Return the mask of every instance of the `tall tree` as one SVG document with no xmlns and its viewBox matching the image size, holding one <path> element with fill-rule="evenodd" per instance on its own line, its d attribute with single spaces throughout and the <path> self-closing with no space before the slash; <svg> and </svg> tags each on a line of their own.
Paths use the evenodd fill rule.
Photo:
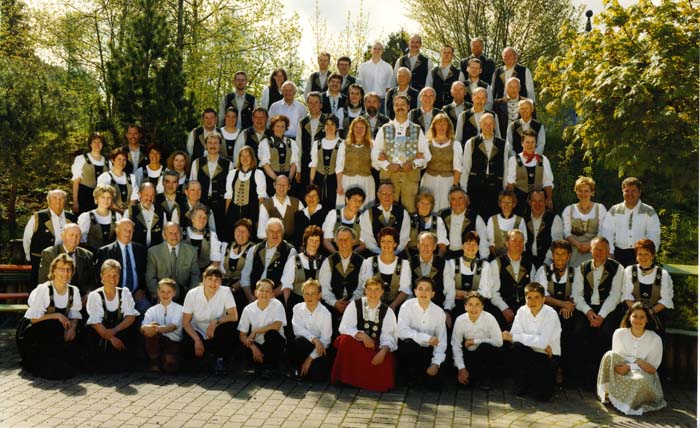
<svg viewBox="0 0 700 428">
<path fill-rule="evenodd" d="M 564 129 L 564 138 L 573 145 L 572 152 L 585 152 L 584 160 L 593 171 L 599 165 L 616 171 L 620 177 L 634 175 L 645 181 L 644 199 L 659 207 L 683 209 L 697 214 L 698 192 L 698 110 L 700 85 L 698 79 L 698 35 L 700 31 L 700 11 L 689 2 L 643 0 L 624 9 L 616 0 L 605 0 L 605 10 L 598 18 L 599 27 L 588 33 L 579 33 L 573 26 L 565 25 L 560 34 L 561 50 L 556 57 L 539 60 L 535 77 L 542 88 L 540 101 L 548 120 L 555 119 L 565 112 L 575 112 L 577 121 Z"/>
<path fill-rule="evenodd" d="M 455 58 L 466 57 L 471 53 L 468 41 L 475 37 L 482 37 L 485 41 L 485 53 L 499 63 L 503 47 L 512 46 L 518 51 L 520 62 L 533 67 L 539 57 L 557 52 L 557 34 L 560 24 L 577 22 L 581 15 L 572 4 L 571 0 L 502 0 L 492 1 L 470 0 L 407 0 L 412 16 L 422 27 L 423 47 L 429 51 L 438 52 L 444 43 L 455 47 Z"/>
<path fill-rule="evenodd" d="M 122 129 L 129 123 L 139 123 L 143 128 L 146 143 L 154 142 L 171 148 L 181 147 L 184 143 L 186 129 L 191 121 L 193 113 L 190 100 L 185 95 L 185 79 L 182 55 L 175 45 L 175 34 L 163 11 L 163 0 L 140 0 L 135 4 L 139 13 L 128 23 L 121 49 L 111 46 L 112 56 L 107 65 L 107 82 L 116 106 L 118 121 Z"/>
</svg>

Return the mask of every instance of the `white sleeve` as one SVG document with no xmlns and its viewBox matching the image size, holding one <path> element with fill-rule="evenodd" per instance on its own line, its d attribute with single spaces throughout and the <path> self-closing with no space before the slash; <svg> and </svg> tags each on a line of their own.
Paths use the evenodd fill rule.
<svg viewBox="0 0 700 428">
<path fill-rule="evenodd" d="M 500 279 L 499 272 L 498 259 L 491 261 L 490 268 L 490 279 L 491 277 L 490 286 L 490 291 L 491 303 L 495 306 L 501 311 L 503 311 L 509 308 L 508 304 L 504 301 L 500 294 Z M 483 271 L 482 274 L 483 277 Z"/>
<path fill-rule="evenodd" d="M 462 173 L 460 179 L 460 184 L 462 188 L 466 191 L 468 188 L 469 175 L 470 173 L 472 162 L 472 141 L 470 140 L 465 143 L 463 154 L 462 169 Z"/>
<path fill-rule="evenodd" d="M 35 219 L 36 215 L 31 215 L 28 220 L 25 226 L 23 234 L 23 246 L 25 254 L 26 261 L 30 262 L 31 258 L 31 251 L 30 247 L 32 237 L 33 237 L 35 225 Z"/>
<path fill-rule="evenodd" d="M 545 295 L 545 297 L 549 296 L 547 289 L 548 279 L 547 281 L 546 269 L 545 265 L 541 265 L 537 270 L 534 277 L 533 278 L 534 281 L 538 283 L 544 287 Z"/>
<path fill-rule="evenodd" d="M 551 167 L 551 165 L 547 157 L 543 157 L 543 166 L 544 170 L 543 179 L 543 187 L 554 187 L 553 180 L 554 180 L 553 173 Z"/>
<path fill-rule="evenodd" d="M 194 148 L 194 137 L 195 131 L 194 129 L 188 134 L 188 138 L 186 144 L 186 149 L 191 160 L 192 156 Z"/>
<path fill-rule="evenodd" d="M 624 274 L 623 268 L 620 264 L 612 280 L 612 283 L 610 292 L 608 296 L 603 303 L 599 311 L 599 315 L 602 317 L 606 317 L 613 312 L 620 301 L 622 290 L 622 285 Z"/>
<path fill-rule="evenodd" d="M 660 299 L 658 303 L 662 304 L 668 309 L 674 309 L 673 300 L 674 293 L 673 288 L 673 282 L 671 277 L 669 273 L 664 269 L 662 271 L 662 277 L 660 295 Z M 662 269 L 661 267 L 657 267 L 657 269 Z"/>
<path fill-rule="evenodd" d="M 260 105 L 266 109 L 270 108 L 269 107 L 269 86 L 265 86 L 263 90 L 261 99 L 261 103 Z"/>
<path fill-rule="evenodd" d="M 455 134 L 455 140 L 462 142 L 463 137 L 462 132 L 464 124 L 464 122 L 466 119 L 466 115 L 464 111 L 458 116 L 458 117 L 456 125 Z"/>
<path fill-rule="evenodd" d="M 436 217 L 437 224 L 436 226 L 437 244 L 443 244 L 449 246 L 450 242 L 447 234 L 447 230 L 443 219 L 439 216 Z"/>
<path fill-rule="evenodd" d="M 488 243 L 489 246 L 495 246 L 494 224 L 494 216 L 491 216 L 488 220 L 486 224 L 486 239 Z"/>
<path fill-rule="evenodd" d="M 248 306 L 247 306 L 243 309 L 238 325 L 238 331 L 240 332 L 249 333 L 250 331 L 251 326 L 250 317 L 249 312 L 250 314 L 250 310 L 248 310 Z M 254 304 L 256 302 L 254 302 L 250 304 Z"/>
<path fill-rule="evenodd" d="M 382 324 L 382 328 L 380 338 L 380 346 L 387 346 L 391 352 L 397 350 L 397 326 L 396 317 L 392 309 L 388 308 L 386 313 Z M 348 306 L 354 306 L 353 304 Z"/>
<path fill-rule="evenodd" d="M 265 229 L 270 217 L 268 213 L 266 208 L 261 203 L 260 207 L 258 223 L 257 236 L 260 240 L 265 239 L 266 235 Z"/>
<path fill-rule="evenodd" d="M 453 142 L 453 170 L 456 171 L 462 172 L 463 152 L 462 145 L 456 138 Z"/>
<path fill-rule="evenodd" d="M 331 286 L 331 281 L 332 275 L 330 263 L 330 257 L 328 257 L 323 261 L 319 270 L 318 279 L 321 286 L 321 292 L 323 301 L 330 306 L 334 306 L 337 301 L 332 291 Z"/>
<path fill-rule="evenodd" d="M 584 280 L 583 275 L 581 271 L 581 266 L 574 268 L 575 270 L 574 280 L 572 286 L 572 295 L 577 310 L 581 312 L 585 315 L 592 309 L 587 303 L 584 296 Z"/>
<path fill-rule="evenodd" d="M 488 328 L 489 334 L 489 338 L 482 341 L 482 343 L 489 343 L 496 347 L 502 347 L 503 343 L 502 333 L 499 325 L 495 318 L 490 314 L 491 316 L 487 318 Z"/>
<path fill-rule="evenodd" d="M 529 68 L 525 68 L 525 86 L 528 94 L 528 98 L 532 99 L 533 105 L 536 101 L 535 98 L 535 94 L 534 83 L 531 72 L 530 72 Z"/>
<path fill-rule="evenodd" d="M 288 289 L 292 290 L 293 288 L 296 270 L 296 262 L 295 258 L 287 260 L 284 266 L 282 275 L 280 281 L 283 289 Z"/>
<path fill-rule="evenodd" d="M 78 218 L 77 222 L 81 230 L 82 235 L 81 240 L 82 244 L 87 242 L 87 237 L 90 227 L 90 212 L 83 212 Z"/>
<path fill-rule="evenodd" d="M 426 75 L 425 87 L 432 87 L 433 85 L 432 78 L 432 74 L 431 70 L 433 70 L 433 63 L 431 59 L 428 59 L 428 72 Z"/>
<path fill-rule="evenodd" d="M 479 252 L 480 258 L 484 259 L 488 259 L 490 255 L 489 241 L 488 238 L 487 226 L 483 219 L 480 215 L 477 215 L 476 220 L 476 224 L 475 229 L 480 238 L 479 248 Z"/>
<path fill-rule="evenodd" d="M 447 342 L 447 331 L 445 321 L 446 316 L 444 312 L 441 312 L 440 320 L 438 322 L 436 334 L 435 336 L 437 337 L 439 341 L 438 345 L 434 348 L 431 363 L 439 366 L 444 362 L 446 358 Z"/>
<path fill-rule="evenodd" d="M 503 156 L 503 189 L 505 189 L 507 185 L 506 179 L 509 173 L 509 157 L 506 155 L 512 151 L 512 148 L 508 145 L 507 141 L 505 144 Z M 496 126 L 496 132 L 498 133 L 499 128 L 500 127 Z"/>
<path fill-rule="evenodd" d="M 517 162 L 515 156 L 518 156 L 518 154 L 515 155 L 510 157 L 508 161 L 508 165 L 507 172 L 508 170 L 507 179 L 507 183 L 508 185 L 517 183 L 516 182 L 516 178 Z"/>
<path fill-rule="evenodd" d="M 255 181 L 256 188 L 256 192 L 259 199 L 267 198 L 268 196 L 266 186 L 266 182 L 264 172 L 257 168 L 254 172 L 253 177 Z"/>
<path fill-rule="evenodd" d="M 265 165 L 270 163 L 270 157 L 271 159 L 268 137 L 261 140 L 258 148 L 259 166 L 261 169 Z"/>
<path fill-rule="evenodd" d="M 492 270 L 491 265 L 488 261 L 484 260 L 482 262 L 482 269 L 478 291 L 483 297 L 490 299 L 491 297 L 492 291 L 491 289 L 493 280 L 492 277 Z M 499 288 L 500 286 L 500 277 L 499 279 Z"/>
<path fill-rule="evenodd" d="M 223 258 L 222 257 L 221 248 L 222 244 L 220 240 L 219 242 L 218 236 L 215 231 L 211 231 L 210 238 L 210 261 L 215 262 L 221 262 Z"/>
<path fill-rule="evenodd" d="M 241 274 L 241 278 L 240 282 L 242 287 L 251 287 L 251 277 L 253 266 L 254 249 L 255 247 L 253 244 L 247 251 L 246 259 Z"/>
<path fill-rule="evenodd" d="M 443 305 L 445 310 L 452 310 L 455 306 L 455 300 L 456 290 L 455 286 L 454 265 L 454 260 L 446 260 L 442 273 L 443 277 L 443 291 L 445 296 L 444 305 Z"/>
<path fill-rule="evenodd" d="M 139 316 L 140 314 L 135 308 L 135 303 L 132 296 L 131 292 L 127 289 L 123 287 L 121 297 L 121 306 L 122 312 L 124 316 Z"/>
<path fill-rule="evenodd" d="M 412 305 L 405 304 L 400 308 L 399 313 L 397 327 L 399 339 L 409 339 L 421 346 L 428 346 L 431 337 L 429 334 L 423 333 L 415 329 L 411 325 L 411 313 Z"/>
<path fill-rule="evenodd" d="M 273 299 L 273 305 L 273 322 L 281 321 L 283 327 L 287 325 L 287 319 L 284 306 L 279 300 Z"/>
<path fill-rule="evenodd" d="M 354 338 L 357 332 L 357 319 L 356 306 L 353 302 L 347 306 L 347 307 L 343 314 L 339 327 L 339 333 L 348 335 Z"/>
<path fill-rule="evenodd" d="M 542 156 L 543 156 L 546 140 L 545 126 L 543 125 L 542 124 L 538 132 L 537 138 L 536 149 L 536 153 Z"/>
<path fill-rule="evenodd" d="M 413 163 L 415 167 L 421 169 L 425 168 L 432 158 L 430 149 L 426 140 L 424 132 L 422 130 L 419 130 L 418 145 L 418 151 L 423 154 L 423 159 L 414 159 Z"/>
<path fill-rule="evenodd" d="M 316 336 L 307 329 L 305 325 L 305 321 L 303 318 L 302 312 L 305 306 L 304 302 L 296 304 L 293 308 L 292 323 L 293 332 L 296 337 L 302 337 L 310 342 L 316 337 Z"/>
<path fill-rule="evenodd" d="M 227 173 L 225 189 L 224 198 L 225 200 L 229 200 L 233 198 L 233 179 L 236 170 L 234 168 L 234 170 Z"/>
<path fill-rule="evenodd" d="M 88 316 L 88 320 L 86 321 L 86 325 L 98 324 L 102 323 L 104 312 L 103 306 L 102 299 L 98 292 L 94 291 L 88 294 L 88 299 L 86 305 L 86 309 Z"/>
<path fill-rule="evenodd" d="M 400 231 L 400 240 L 395 252 L 397 255 L 406 248 L 407 243 L 410 239 L 410 219 L 409 215 L 405 209 L 404 210 L 403 218 Z"/>
<path fill-rule="evenodd" d="M 318 147 L 320 142 L 321 141 L 317 140 L 312 142 L 311 146 L 310 155 L 310 162 L 308 165 L 309 168 L 313 168 L 317 167 L 318 161 Z"/>
<path fill-rule="evenodd" d="M 400 284 L 399 291 L 403 291 L 410 298 L 413 294 L 411 284 L 412 284 L 411 277 L 411 269 L 408 260 L 399 258 L 398 257 L 397 262 L 402 263 L 400 278 Z"/>
<path fill-rule="evenodd" d="M 378 130 L 371 152 L 371 156 L 372 166 L 379 171 L 383 170 L 387 170 L 390 164 L 389 160 L 379 161 L 378 157 L 384 150 L 384 134 L 382 130 L 383 126 Z"/>
<path fill-rule="evenodd" d="M 72 175 L 71 182 L 77 179 L 81 179 L 82 177 L 83 168 L 86 162 L 83 155 L 79 155 L 75 157 L 75 158 L 73 163 L 71 167 L 71 171 Z"/>
<path fill-rule="evenodd" d="M 615 232 L 616 227 L 615 222 L 615 215 L 613 215 L 611 211 L 608 211 L 602 224 L 601 230 L 600 234 L 607 239 L 609 243 L 611 248 L 614 248 L 616 243 L 615 238 L 616 233 Z"/>
<path fill-rule="evenodd" d="M 290 161 L 290 165 L 295 164 L 298 172 L 302 166 L 300 164 L 300 160 L 299 149 L 295 141 L 295 140 L 290 138 L 290 143 L 292 154 Z"/>
<path fill-rule="evenodd" d="M 329 210 L 324 221 L 322 225 L 322 229 L 324 234 L 323 239 L 334 239 L 333 231 L 336 221 L 336 210 Z"/>
<path fill-rule="evenodd" d="M 463 345 L 465 338 L 465 330 L 463 320 L 458 317 L 459 322 L 455 321 L 451 339 L 451 343 L 453 355 L 454 366 L 459 370 L 466 368 L 464 363 L 463 354 Z"/>
<path fill-rule="evenodd" d="M 139 194 L 139 186 L 137 186 L 136 180 L 134 174 L 130 174 L 128 178 L 131 181 L 132 185 L 132 190 L 130 198 L 131 201 L 137 201 L 140 199 Z M 159 177 L 158 185 L 156 187 L 156 191 L 159 193 L 163 193 L 162 192 L 162 177 L 163 176 Z M 160 186 L 161 191 L 159 192 L 158 191 L 158 186 L 159 186 Z"/>
<path fill-rule="evenodd" d="M 344 170 L 345 156 L 345 143 L 341 142 L 338 148 L 336 155 L 336 164 L 335 173 L 338 174 L 342 174 Z"/>
<path fill-rule="evenodd" d="M 571 234 L 571 216 L 573 208 L 573 204 L 565 207 L 563 211 L 561 216 L 563 228 L 563 233 L 564 239 L 568 238 Z M 574 248 L 572 248 L 572 253 L 577 250 Z"/>
<path fill-rule="evenodd" d="M 550 345 L 550 338 L 553 337 L 557 330 L 561 330 L 560 323 L 557 317 L 551 317 L 550 321 L 543 324 L 542 330 L 532 334 L 524 333 L 518 323 L 518 330 L 516 331 L 515 323 L 519 321 L 517 315 L 512 330 L 513 337 L 513 341 L 516 341 L 533 348 L 544 349 Z M 525 310 L 530 310 L 526 308 Z"/>
<path fill-rule="evenodd" d="M 45 314 L 50 302 L 48 288 L 42 284 L 42 285 L 31 291 L 27 303 L 29 307 L 23 316 L 28 319 L 36 319 L 41 317 Z"/>
<path fill-rule="evenodd" d="M 659 248 L 660 244 L 660 238 L 661 232 L 660 221 L 658 215 L 654 212 L 652 216 L 649 216 L 648 220 L 647 225 L 646 237 L 654 242 L 656 248 Z"/>
<path fill-rule="evenodd" d="M 380 251 L 375 238 L 373 235 L 373 229 L 370 220 L 369 215 L 370 211 L 369 209 L 361 214 L 360 219 L 361 232 L 360 233 L 360 239 L 366 246 L 367 250 L 375 254 L 379 254 Z"/>
<path fill-rule="evenodd" d="M 561 217 L 559 215 L 555 215 L 551 228 L 551 236 L 553 241 L 564 239 L 563 224 Z"/>
</svg>

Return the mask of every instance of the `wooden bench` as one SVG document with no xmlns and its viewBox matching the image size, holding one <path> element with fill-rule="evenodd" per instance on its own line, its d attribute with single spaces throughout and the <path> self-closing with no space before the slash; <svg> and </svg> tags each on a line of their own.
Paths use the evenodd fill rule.
<svg viewBox="0 0 700 428">
<path fill-rule="evenodd" d="M 28 288 L 31 276 L 31 265 L 0 264 L 0 285 L 4 291 L 0 293 L 0 309 L 0 313 L 5 312 L 25 312 L 28 308 L 27 303 L 20 303 L 27 301 L 29 295 Z"/>
</svg>

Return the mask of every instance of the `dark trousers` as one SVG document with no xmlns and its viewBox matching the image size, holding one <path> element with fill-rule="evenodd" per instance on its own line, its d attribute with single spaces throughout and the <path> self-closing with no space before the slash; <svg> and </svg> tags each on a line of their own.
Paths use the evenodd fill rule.
<svg viewBox="0 0 700 428">
<path fill-rule="evenodd" d="M 425 372 L 432 363 L 433 352 L 434 348 L 432 346 L 422 347 L 414 341 L 410 339 L 400 339 L 398 345 L 398 351 L 399 371 L 405 379 L 411 379 L 424 384 L 430 387 L 440 387 L 440 379 L 439 372 L 434 376 L 430 376 Z"/>
<path fill-rule="evenodd" d="M 284 327 L 285 337 L 288 342 L 294 339 L 294 335 L 292 325 L 293 308 L 295 305 L 304 301 L 302 297 L 297 294 L 293 291 L 290 292 L 289 298 L 285 301 L 283 293 L 278 296 L 278 300 L 284 305 L 287 322 L 287 325 Z"/>
<path fill-rule="evenodd" d="M 562 330 L 561 335 L 561 349 L 562 353 L 561 358 L 561 366 L 563 369 L 567 382 L 576 378 L 577 368 L 575 355 L 577 351 L 576 346 L 577 338 L 575 330 L 577 322 L 580 323 L 587 320 L 585 316 L 578 310 L 574 310 L 573 315 L 566 320 L 560 313 L 559 318 Z"/>
<path fill-rule="evenodd" d="M 117 372 L 129 370 L 136 365 L 142 348 L 138 346 L 139 340 L 139 336 L 137 322 L 133 322 L 128 328 L 116 334 L 126 347 L 122 350 L 115 349 L 110 341 L 102 338 L 95 329 L 89 326 L 86 330 L 85 339 L 85 346 L 88 357 L 88 364 L 97 369 L 112 372 Z"/>
<path fill-rule="evenodd" d="M 492 376 L 495 371 L 496 362 L 497 358 L 498 348 L 486 343 L 481 343 L 474 351 L 469 351 L 466 347 L 462 347 L 464 364 L 469 374 L 469 379 L 470 383 L 482 380 L 490 376 Z"/>
<path fill-rule="evenodd" d="M 492 304 L 490 300 L 486 299 L 484 306 L 484 310 L 494 316 L 500 327 L 501 331 L 509 330 L 512 325 L 512 322 L 510 323 L 507 322 L 502 312 L 499 308 Z M 518 308 L 511 308 L 514 314 L 517 313 Z"/>
<path fill-rule="evenodd" d="M 293 340 L 289 341 L 288 352 L 289 359 L 295 370 L 299 370 L 301 366 L 309 355 L 315 348 L 314 344 L 302 337 L 295 337 Z M 331 353 L 334 349 L 331 345 L 326 350 L 326 355 L 322 357 L 318 357 L 313 360 L 306 377 L 315 381 L 325 381 L 329 379 L 333 360 Z"/>
<path fill-rule="evenodd" d="M 605 352 L 611 349 L 613 332 L 619 327 L 620 318 L 617 313 L 619 311 L 613 311 L 604 319 L 603 324 L 599 327 L 591 327 L 588 318 L 583 314 L 575 319 L 572 335 L 575 339 L 571 345 L 570 349 L 567 349 L 573 357 L 569 363 L 570 367 L 575 367 L 572 374 L 571 380 L 576 384 L 591 384 L 595 382 L 599 365 L 602 357 Z M 599 306 L 593 306 L 593 312 L 598 312 Z"/>
<path fill-rule="evenodd" d="M 145 348 L 149 359 L 153 362 L 157 361 L 164 372 L 173 373 L 177 371 L 179 367 L 180 346 L 180 342 L 176 342 L 161 334 L 159 334 L 153 337 L 144 337 Z"/>
<path fill-rule="evenodd" d="M 270 330 L 264 334 L 264 342 L 262 345 L 256 342 L 255 344 L 262 353 L 263 355 L 263 365 L 277 367 L 283 358 L 286 344 L 285 338 L 276 330 Z M 247 357 L 254 365 L 257 364 L 253 359 L 252 352 L 249 348 L 245 348 L 245 353 Z"/>
<path fill-rule="evenodd" d="M 235 346 L 238 342 L 236 329 L 237 323 L 228 322 L 220 325 L 215 329 L 213 338 L 205 340 L 203 336 L 197 332 L 205 347 L 205 356 L 208 352 L 218 359 L 220 357 L 226 359 L 230 358 L 234 352 Z M 190 360 L 195 358 L 194 349 L 194 340 L 184 331 L 182 345 L 183 355 Z"/>
<path fill-rule="evenodd" d="M 527 393 L 532 395 L 535 399 L 545 401 L 550 399 L 553 394 L 556 372 L 559 365 L 559 356 L 548 357 L 547 354 L 536 352 L 531 348 L 515 341 L 510 351 L 511 367 L 514 367 L 514 375 L 516 382 L 516 388 L 518 393 Z"/>
</svg>

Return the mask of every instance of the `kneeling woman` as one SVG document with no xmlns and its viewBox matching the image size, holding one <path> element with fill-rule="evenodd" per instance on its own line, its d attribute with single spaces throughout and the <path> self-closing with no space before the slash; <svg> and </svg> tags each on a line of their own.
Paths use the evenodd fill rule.
<svg viewBox="0 0 700 428">
<path fill-rule="evenodd" d="M 185 333 L 182 346 L 186 357 L 193 358 L 203 358 L 206 350 L 210 352 L 216 357 L 215 373 L 221 374 L 225 371 L 225 361 L 231 357 L 234 351 L 234 345 L 235 323 L 238 319 L 238 314 L 233 296 L 229 287 L 221 287 L 223 274 L 218 267 L 210 266 L 203 273 L 200 285 L 188 291 L 184 301 L 182 326 Z"/>
<path fill-rule="evenodd" d="M 139 313 L 135 308 L 134 300 L 128 288 L 117 287 L 120 281 L 120 274 L 122 270 L 120 263 L 113 259 L 108 259 L 102 264 L 100 275 L 103 286 L 91 292 L 88 296 L 86 307 L 89 318 L 86 324 L 91 327 L 88 331 L 87 344 L 91 361 L 98 368 L 114 371 L 124 371 L 134 364 L 137 353 L 136 350 L 137 328 L 134 323 Z"/>
<path fill-rule="evenodd" d="M 149 371 L 156 372 L 163 371 L 169 373 L 176 372 L 179 364 L 180 344 L 182 340 L 182 329 L 183 307 L 179 304 L 172 301 L 177 289 L 177 285 L 175 281 L 169 278 L 159 280 L 158 287 L 158 294 L 159 304 L 153 306 L 148 309 L 145 315 L 140 329 L 145 338 L 145 344 L 146 352 L 149 358 Z"/>
<path fill-rule="evenodd" d="M 381 298 L 384 292 L 382 282 L 375 278 L 369 278 L 364 287 L 365 297 L 356 300 L 346 307 L 339 329 L 340 336 L 333 342 L 337 352 L 331 375 L 331 383 L 339 382 L 365 389 L 381 392 L 389 391 L 394 385 L 394 377 L 395 363 L 393 351 L 397 350 L 397 325 L 395 313 L 386 305 L 381 302 Z"/>
<path fill-rule="evenodd" d="M 309 279 L 302 284 L 302 291 L 304 302 L 296 304 L 293 309 L 292 322 L 294 338 L 289 345 L 289 356 L 298 377 L 307 377 L 312 380 L 328 380 L 333 356 L 329 355 L 332 332 L 331 313 L 320 303 L 321 287 L 318 281 L 314 279 Z"/>
<path fill-rule="evenodd" d="M 647 329 L 652 317 L 648 308 L 641 302 L 636 302 L 630 307 L 621 323 L 621 327 L 614 332 L 612 340 L 612 350 L 607 352 L 603 357 L 598 373 L 597 388 L 598 395 L 602 402 L 610 401 L 616 409 L 628 415 L 641 415 L 645 412 L 658 410 L 666 406 L 661 385 L 657 371 L 662 359 L 663 352 L 662 341 L 656 333 Z"/>
<path fill-rule="evenodd" d="M 18 326 L 16 338 L 23 368 L 36 376 L 52 379 L 69 378 L 75 374 L 74 369 L 77 365 L 76 333 L 82 307 L 80 294 L 78 288 L 68 284 L 74 270 L 74 263 L 71 257 L 64 253 L 56 257 L 51 264 L 48 282 L 38 285 L 31 293 L 28 300 L 29 308 Z"/>
<path fill-rule="evenodd" d="M 502 335 L 499 325 L 494 316 L 483 310 L 485 299 L 482 295 L 475 291 L 471 291 L 466 296 L 464 303 L 466 312 L 458 317 L 455 322 L 451 340 L 455 367 L 458 369 L 457 378 L 459 383 L 472 385 L 483 380 L 488 382 L 488 377 L 495 373 L 493 365 L 498 350 L 503 344 Z"/>
<path fill-rule="evenodd" d="M 277 367 L 284 352 L 285 342 L 283 328 L 286 324 L 286 317 L 283 304 L 278 300 L 273 298 L 273 281 L 266 279 L 261 279 L 256 283 L 255 295 L 257 299 L 244 308 L 238 328 L 241 343 L 247 350 L 248 355 L 256 366 L 261 365 L 263 369 L 271 369 Z"/>
</svg>

